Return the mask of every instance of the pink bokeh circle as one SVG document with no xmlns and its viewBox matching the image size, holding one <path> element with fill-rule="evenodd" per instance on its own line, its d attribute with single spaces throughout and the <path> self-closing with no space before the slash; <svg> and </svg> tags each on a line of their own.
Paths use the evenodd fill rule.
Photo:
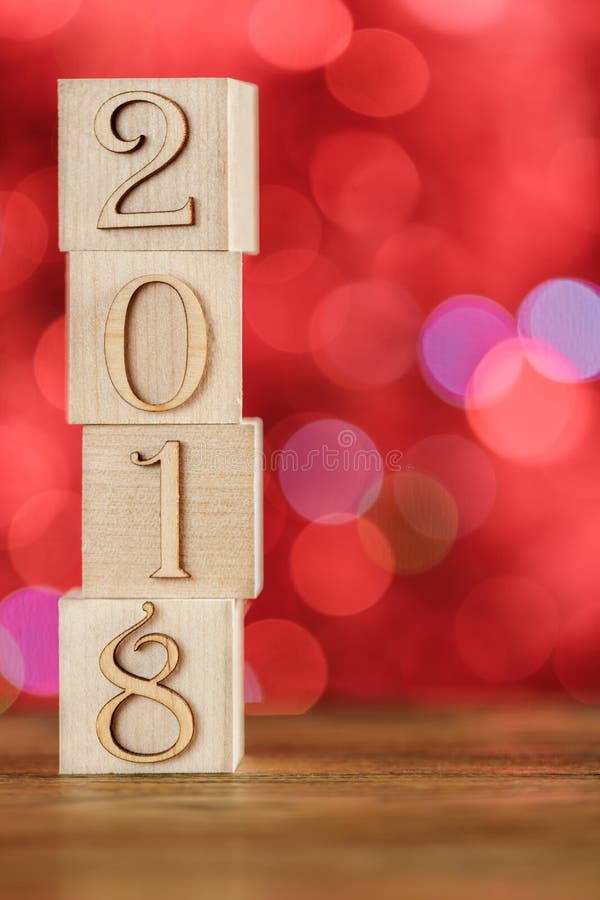
<svg viewBox="0 0 600 900">
<path fill-rule="evenodd" d="M 512 316 L 502 306 L 487 298 L 474 295 L 460 295 L 444 301 L 429 315 L 422 328 L 419 346 L 420 361 L 424 376 L 435 393 L 448 402 L 460 406 L 464 405 L 469 383 L 478 365 L 491 348 L 500 342 L 514 336 L 516 332 L 516 325 Z"/>
<path fill-rule="evenodd" d="M 20 649 L 24 665 L 23 690 L 29 693 L 43 696 L 56 694 L 58 690 L 58 602 L 60 593 L 49 588 L 35 587 L 27 587 L 9 594 L 0 604 L 0 625 L 8 631 Z"/>
<path fill-rule="evenodd" d="M 296 512 L 308 520 L 325 522 L 330 525 L 337 525 L 350 521 L 366 511 L 377 498 L 383 477 L 381 457 L 372 439 L 361 429 L 346 421 L 335 419 L 320 419 L 301 427 L 291 436 L 275 460 L 281 488 L 288 502 Z"/>
<path fill-rule="evenodd" d="M 6 711 L 14 702 L 22 690 L 25 678 L 25 665 L 21 649 L 10 632 L 2 625 L 0 625 L 0 714 Z"/>
</svg>

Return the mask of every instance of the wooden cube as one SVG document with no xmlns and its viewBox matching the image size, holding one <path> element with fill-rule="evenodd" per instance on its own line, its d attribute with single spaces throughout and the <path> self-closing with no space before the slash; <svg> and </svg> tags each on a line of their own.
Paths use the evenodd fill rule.
<svg viewBox="0 0 600 900">
<path fill-rule="evenodd" d="M 176 597 L 255 598 L 262 588 L 262 433 L 260 420 L 246 420 L 237 425 L 147 426 L 85 426 L 83 445 L 83 594 L 87 597 L 158 599 Z"/>
<path fill-rule="evenodd" d="M 244 739 L 243 675 L 243 602 L 229 599 L 89 600 L 74 592 L 60 599 L 60 770 L 61 774 L 234 772 L 243 755 Z"/>
<path fill-rule="evenodd" d="M 242 408 L 241 283 L 241 253 L 140 252 L 136 253 L 77 252 L 70 255 L 68 279 L 69 355 L 69 422 L 92 424 L 159 423 L 240 423 Z"/>
<path fill-rule="evenodd" d="M 60 247 L 63 251 L 86 250 L 210 250 L 256 252 L 258 247 L 257 208 L 258 175 L 257 152 L 257 86 L 225 78 L 108 79 L 63 80 L 59 82 L 59 143 Z"/>
</svg>

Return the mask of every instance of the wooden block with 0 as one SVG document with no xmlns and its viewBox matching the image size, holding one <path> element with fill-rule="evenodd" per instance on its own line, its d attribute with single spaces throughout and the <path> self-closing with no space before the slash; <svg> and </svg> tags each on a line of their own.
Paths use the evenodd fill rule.
<svg viewBox="0 0 600 900">
<path fill-rule="evenodd" d="M 242 409 L 241 284 L 241 253 L 140 252 L 136 253 L 77 252 L 70 254 L 68 279 L 69 359 L 69 421 L 77 423 L 111 424 L 240 422 Z"/>
<path fill-rule="evenodd" d="M 60 600 L 60 770 L 61 774 L 234 772 L 243 754 L 244 736 L 243 679 L 243 602 L 228 599 L 142 600 L 85 599 L 73 592 Z"/>
<path fill-rule="evenodd" d="M 184 79 L 112 79 L 63 80 L 59 82 L 59 152 L 60 248 L 64 251 L 87 250 L 206 250 L 258 252 L 257 205 L 258 175 L 257 150 L 257 86 L 226 78 Z"/>
<path fill-rule="evenodd" d="M 255 598 L 262 588 L 262 432 L 260 420 L 246 420 L 237 425 L 85 426 L 83 447 L 83 596 L 152 599 L 180 597 Z"/>
</svg>

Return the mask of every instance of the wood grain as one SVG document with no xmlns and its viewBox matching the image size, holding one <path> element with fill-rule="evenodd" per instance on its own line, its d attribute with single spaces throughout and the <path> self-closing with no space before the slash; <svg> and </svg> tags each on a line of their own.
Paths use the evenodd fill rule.
<svg viewBox="0 0 600 900">
<path fill-rule="evenodd" d="M 57 778 L 57 730 L 55 720 L 6 714 L 0 720 L 0 837 L 0 883 L 3 900 L 38 900 L 42 897 L 152 900 L 171 895 L 235 900 L 379 898 L 386 900 L 597 900 L 600 889 L 600 716 L 595 709 L 534 706 L 458 713 L 412 711 L 315 713 L 300 718 L 248 719 L 246 725 L 246 755 L 235 775 Z"/>
<path fill-rule="evenodd" d="M 86 599 L 73 592 L 60 600 L 60 771 L 65 774 L 188 772 L 234 772 L 243 754 L 243 602 L 231 600 L 161 600 L 143 604 L 136 600 Z"/>
<path fill-rule="evenodd" d="M 241 334 L 242 298 L 241 257 L 240 253 L 182 252 L 92 252 L 70 254 L 68 274 L 69 366 L 69 422 L 90 424 L 219 423 L 240 422 L 242 407 L 242 357 Z M 198 386 L 187 400 L 173 408 L 155 410 L 141 409 L 125 400 L 113 367 L 114 384 L 107 364 L 105 343 L 109 311 L 114 310 L 115 299 L 127 284 L 150 276 L 174 278 L 188 286 L 198 299 L 207 332 L 206 358 Z M 193 351 L 198 355 L 204 348 L 195 346 L 202 336 L 194 331 L 180 296 L 172 286 L 159 282 L 140 286 L 129 302 L 125 322 L 125 360 L 128 379 L 135 394 L 149 404 L 160 404 L 173 398 L 181 388 L 185 373 L 190 371 L 192 360 L 186 350 L 189 339 L 195 340 Z M 121 347 L 112 330 L 112 347 L 118 353 Z"/>
<path fill-rule="evenodd" d="M 246 420 L 238 425 L 85 426 L 83 442 L 83 592 L 86 597 L 157 599 L 177 597 L 255 598 L 262 588 L 262 432 L 260 420 Z M 151 577 L 161 565 L 161 466 L 138 466 L 131 461 L 131 453 L 150 459 L 169 440 L 180 444 L 180 565 L 190 578 Z"/>
<path fill-rule="evenodd" d="M 257 203 L 258 181 L 257 146 L 257 86 L 229 79 L 112 79 L 63 80 L 59 82 L 59 157 L 60 247 L 63 251 L 85 250 L 122 251 L 148 250 L 227 251 L 258 252 Z M 130 144 L 129 152 L 112 152 L 99 141 L 95 128 L 97 113 L 110 98 L 134 92 L 150 92 L 178 104 L 187 121 L 188 133 L 177 157 L 124 196 L 120 209 L 123 214 L 175 210 L 192 199 L 193 224 L 122 227 L 98 227 L 98 219 L 114 191 L 157 156 L 169 134 L 169 118 L 159 106 L 149 102 L 129 102 L 116 112 L 119 137 Z M 122 149 L 117 138 L 104 127 L 101 135 L 108 145 L 111 133 L 115 151 Z"/>
</svg>

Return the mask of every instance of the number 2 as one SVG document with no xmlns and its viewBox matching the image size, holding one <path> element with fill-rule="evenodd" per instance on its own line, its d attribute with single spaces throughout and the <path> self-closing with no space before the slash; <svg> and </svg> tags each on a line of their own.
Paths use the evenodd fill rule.
<svg viewBox="0 0 600 900">
<path fill-rule="evenodd" d="M 122 213 L 120 208 L 125 198 L 139 185 L 169 165 L 181 152 L 188 139 L 188 123 L 184 112 L 177 103 L 159 94 L 148 91 L 128 91 L 113 96 L 102 104 L 95 115 L 94 130 L 98 141 L 107 150 L 118 153 L 131 153 L 142 147 L 146 139 L 144 133 L 131 140 L 123 139 L 117 131 L 116 117 L 120 109 L 130 104 L 141 102 L 148 103 L 160 109 L 165 121 L 165 138 L 158 152 L 149 162 L 119 185 L 105 202 L 98 219 L 97 228 L 104 229 L 127 227 L 189 225 L 194 224 L 194 200 L 190 197 L 179 209 Z"/>
</svg>

